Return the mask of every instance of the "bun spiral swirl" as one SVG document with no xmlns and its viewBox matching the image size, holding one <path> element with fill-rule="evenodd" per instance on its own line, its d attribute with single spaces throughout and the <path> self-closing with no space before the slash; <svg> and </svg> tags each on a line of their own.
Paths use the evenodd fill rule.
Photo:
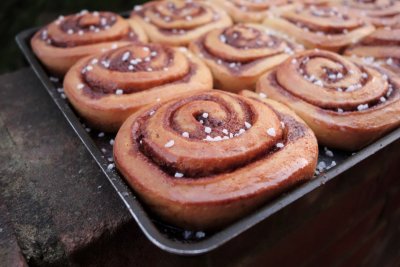
<svg viewBox="0 0 400 267">
<path fill-rule="evenodd" d="M 296 4 L 316 5 L 320 5 L 333 4 L 338 2 L 340 0 L 290 0 L 287 2 Z"/>
<path fill-rule="evenodd" d="M 220 91 L 214 90 L 167 102 L 137 113 L 128 118 L 118 133 L 114 147 L 114 156 L 117 167 L 124 177 L 151 209 L 167 221 L 182 227 L 192 229 L 207 229 L 220 227 L 253 210 L 267 200 L 286 190 L 293 185 L 311 178 L 315 167 L 318 153 L 316 140 L 311 130 L 288 108 L 274 101 L 265 102 Z"/>
<path fill-rule="evenodd" d="M 106 51 L 118 47 L 134 43 L 147 42 L 147 38 L 142 29 L 136 24 L 130 25 L 125 19 L 118 15 L 110 12 L 94 12 L 83 11 L 73 15 L 65 16 L 61 16 L 55 21 L 38 31 L 31 40 L 31 45 L 34 52 L 43 64 L 53 73 L 60 75 L 64 75 L 72 65 L 82 58 L 89 55 Z"/>
<path fill-rule="evenodd" d="M 254 23 L 261 22 L 264 20 L 271 8 L 282 5 L 286 4 L 288 0 L 216 0 L 215 3 L 222 7 L 221 8 L 225 9 L 235 22 L 252 22 Z"/>
<path fill-rule="evenodd" d="M 136 6 L 134 10 L 131 14 L 131 21 L 142 25 L 152 42 L 154 42 L 176 46 L 186 46 L 191 41 L 199 37 L 212 29 L 229 26 L 232 22 L 229 16 L 221 9 L 207 1 L 194 1 L 167 0 L 163 1 L 154 1 L 147 3 L 142 6 Z"/>
<path fill-rule="evenodd" d="M 109 131 L 116 131 L 122 123 L 130 114 L 147 105 L 169 100 L 183 94 L 212 89 L 212 77 L 207 67 L 198 59 L 190 54 L 186 49 L 172 48 L 154 44 L 139 44 L 124 47 L 98 55 L 88 57 L 81 60 L 69 70 L 64 80 L 64 90 L 69 100 L 81 115 L 97 128 Z"/>
<path fill-rule="evenodd" d="M 295 43 L 282 36 L 277 34 L 261 25 L 253 24 L 236 24 L 236 25 L 211 31 L 191 44 L 190 49 L 197 55 L 202 58 L 211 70 L 213 74 L 216 88 L 238 92 L 244 88 L 250 89 L 254 89 L 256 81 L 264 73 L 282 62 L 295 52 L 302 50 L 302 46 Z"/>
<path fill-rule="evenodd" d="M 257 92 L 262 92 L 272 98 L 288 105 L 302 117 L 314 131 L 318 139 L 322 144 L 332 147 L 347 150 L 356 150 L 370 143 L 389 131 L 400 125 L 400 79 L 389 72 L 368 65 L 356 63 L 347 58 L 331 52 L 314 50 L 304 52 L 294 56 L 261 78 L 257 85 Z"/>
<path fill-rule="evenodd" d="M 361 40 L 361 41 L 345 50 L 345 55 L 349 55 L 354 56 L 365 58 L 368 63 L 369 60 L 373 60 L 377 63 L 390 70 L 396 73 L 400 74 L 400 28 L 394 29 L 380 28 L 375 31 L 370 35 Z"/>
<path fill-rule="evenodd" d="M 362 19 L 352 16 L 343 10 L 336 7 L 329 7 L 324 5 L 316 6 L 293 5 L 291 8 L 286 8 L 279 12 L 277 17 L 270 17 L 265 20 L 264 24 L 271 28 L 285 33 L 304 45 L 308 48 L 319 48 L 336 52 L 345 47 L 357 41 L 367 35 L 373 32 L 374 28 L 373 26 L 365 23 Z"/>
<path fill-rule="evenodd" d="M 400 2 L 396 0 L 342 0 L 339 5 L 350 11 L 352 15 L 361 17 L 364 20 L 378 27 L 393 26 L 400 26 Z"/>
</svg>

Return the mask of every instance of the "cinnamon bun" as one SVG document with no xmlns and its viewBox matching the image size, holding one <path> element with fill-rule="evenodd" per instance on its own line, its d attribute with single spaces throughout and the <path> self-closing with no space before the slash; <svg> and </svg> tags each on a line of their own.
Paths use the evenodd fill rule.
<svg viewBox="0 0 400 267">
<path fill-rule="evenodd" d="M 318 155 L 317 143 L 314 135 L 304 122 L 285 106 L 274 101 L 250 98 L 221 91 L 215 90 L 207 92 L 194 94 L 189 97 L 181 98 L 137 112 L 126 120 L 117 135 L 114 146 L 114 157 L 117 168 L 149 208 L 167 222 L 188 229 L 214 229 L 225 225 L 249 213 L 267 201 L 294 186 L 311 178 L 314 172 Z"/>
<path fill-rule="evenodd" d="M 360 63 L 331 52 L 311 50 L 295 55 L 270 72 L 261 77 L 257 85 L 257 92 L 262 92 L 272 99 L 282 102 L 289 106 L 301 117 L 305 120 L 315 133 L 320 143 L 330 147 L 346 150 L 357 150 L 376 140 L 384 134 L 400 125 L 400 78 L 392 73 L 383 69 Z"/>
<path fill-rule="evenodd" d="M 162 1 L 152 1 L 140 6 L 136 6 L 131 14 L 131 22 L 142 25 L 152 42 L 160 43 L 175 46 L 186 46 L 190 42 L 207 32 L 215 28 L 228 26 L 232 24 L 231 19 L 224 10 L 207 1 L 193 0 L 195 1 L 167 0 Z"/>
<path fill-rule="evenodd" d="M 61 16 L 57 19 L 37 32 L 31 39 L 31 47 L 35 54 L 51 73 L 58 75 L 64 75 L 72 65 L 82 58 L 92 54 L 103 52 L 119 47 L 134 43 L 147 42 L 147 38 L 142 29 L 138 24 L 133 23 L 129 24 L 127 20 L 116 14 L 109 12 L 89 12 L 84 10 L 77 14 L 66 16 Z"/>
<path fill-rule="evenodd" d="M 302 46 L 297 44 L 285 37 L 265 28 L 264 26 L 255 24 L 237 24 L 230 27 L 212 30 L 191 44 L 190 49 L 206 63 L 213 73 L 215 83 L 214 87 L 217 88 L 237 92 L 245 88 L 254 90 L 256 82 L 261 75 L 282 62 L 294 53 L 303 50 Z"/>
<path fill-rule="evenodd" d="M 354 16 L 359 16 L 364 20 L 378 27 L 393 26 L 400 26 L 400 1 L 396 0 L 342 0 L 339 5 L 339 6 L 343 7 L 349 11 Z"/>
<path fill-rule="evenodd" d="M 396 29 L 388 28 L 382 28 L 378 29 L 368 36 L 361 40 L 361 41 L 345 50 L 345 55 L 349 55 L 359 57 L 367 61 L 374 61 L 384 67 L 400 75 L 400 27 Z"/>
<path fill-rule="evenodd" d="M 208 68 L 197 58 L 188 52 L 186 48 L 173 48 L 155 44 L 139 44 L 124 47 L 104 53 L 84 58 L 74 65 L 66 75 L 64 81 L 64 89 L 68 99 L 82 117 L 90 124 L 96 128 L 106 131 L 116 131 L 128 116 L 144 106 L 166 101 L 184 94 L 208 90 L 212 89 L 212 77 Z"/>
<path fill-rule="evenodd" d="M 222 7 L 221 8 L 225 9 L 235 22 L 249 22 L 258 23 L 263 21 L 267 16 L 269 11 L 277 6 L 280 6 L 285 4 L 289 1 L 285 0 L 216 0 L 215 3 Z"/>
<path fill-rule="evenodd" d="M 373 32 L 374 28 L 372 25 L 366 23 L 358 17 L 354 17 L 342 9 L 321 5 L 294 5 L 290 8 L 288 8 L 266 19 L 263 23 L 268 27 L 283 32 L 297 40 L 308 48 L 319 48 L 336 52 L 349 45 L 356 42 L 367 35 Z"/>
</svg>

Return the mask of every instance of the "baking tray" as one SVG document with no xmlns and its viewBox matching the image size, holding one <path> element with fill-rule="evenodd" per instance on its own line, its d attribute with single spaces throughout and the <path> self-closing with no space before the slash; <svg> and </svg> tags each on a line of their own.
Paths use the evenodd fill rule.
<svg viewBox="0 0 400 267">
<path fill-rule="evenodd" d="M 104 134 L 89 128 L 85 124 L 78 116 L 68 102 L 62 88 L 62 81 L 49 75 L 33 53 L 30 46 L 30 39 L 39 28 L 32 28 L 19 33 L 16 37 L 17 44 L 51 97 L 75 132 L 99 166 L 143 232 L 150 241 L 163 250 L 177 255 L 197 255 L 209 252 L 219 247 L 284 208 L 300 198 L 338 176 L 373 154 L 400 138 L 400 129 L 397 129 L 369 146 L 355 153 L 341 151 L 320 147 L 319 152 L 318 166 L 321 170 L 316 172 L 314 179 L 291 190 L 270 201 L 256 211 L 217 232 L 195 232 L 182 229 L 164 223 L 146 209 L 136 197 L 136 195 L 125 182 L 121 176 L 112 166 L 112 141 L 115 135 Z"/>
</svg>

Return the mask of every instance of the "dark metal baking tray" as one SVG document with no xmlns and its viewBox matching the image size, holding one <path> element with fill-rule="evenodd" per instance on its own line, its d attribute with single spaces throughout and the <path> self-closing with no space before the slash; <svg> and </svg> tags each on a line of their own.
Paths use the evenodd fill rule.
<svg viewBox="0 0 400 267">
<path fill-rule="evenodd" d="M 114 136 L 107 134 L 103 135 L 97 131 L 86 127 L 84 123 L 73 110 L 66 99 L 62 89 L 62 82 L 48 74 L 33 53 L 30 46 L 30 39 L 38 29 L 29 29 L 17 34 L 16 40 L 21 50 L 45 88 L 77 135 L 86 147 L 128 209 L 130 213 L 149 240 L 161 249 L 174 254 L 183 255 L 196 255 L 209 252 L 221 246 L 260 222 L 266 219 L 305 195 L 346 171 L 363 160 L 400 138 L 400 128 L 394 131 L 360 151 L 353 153 L 334 150 L 326 151 L 325 147 L 320 147 L 319 167 L 328 166 L 320 173 L 316 174 L 314 179 L 297 187 L 267 203 L 256 211 L 217 232 L 193 232 L 178 228 L 164 223 L 148 212 L 115 169 L 110 170 L 109 167 L 112 162 L 112 145 L 110 141 Z"/>
</svg>

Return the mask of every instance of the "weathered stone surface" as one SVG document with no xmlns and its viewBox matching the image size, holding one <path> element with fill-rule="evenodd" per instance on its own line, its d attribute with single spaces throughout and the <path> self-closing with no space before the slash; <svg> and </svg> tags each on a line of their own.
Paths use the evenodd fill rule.
<svg viewBox="0 0 400 267">
<path fill-rule="evenodd" d="M 16 267 L 26 267 L 27 265 L 18 245 L 11 226 L 7 220 L 9 214 L 5 206 L 0 202 L 0 266 L 9 267 L 15 266 Z"/>
<path fill-rule="evenodd" d="M 21 248 L 29 263 L 33 265 L 60 263 L 65 262 L 67 255 L 90 243 L 101 236 L 130 220 L 128 214 L 95 163 L 67 124 L 59 111 L 30 69 L 25 69 L 12 74 L 4 75 L 1 80 L 0 101 L 0 161 L 2 165 L 0 169 L 1 197 L 11 211 L 10 218 L 14 226 Z"/>
</svg>

